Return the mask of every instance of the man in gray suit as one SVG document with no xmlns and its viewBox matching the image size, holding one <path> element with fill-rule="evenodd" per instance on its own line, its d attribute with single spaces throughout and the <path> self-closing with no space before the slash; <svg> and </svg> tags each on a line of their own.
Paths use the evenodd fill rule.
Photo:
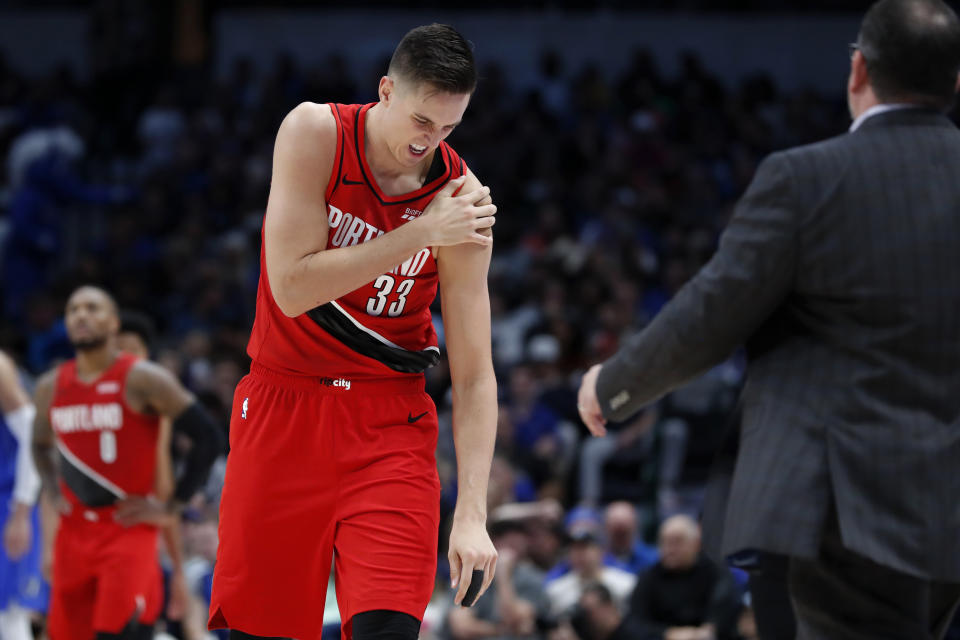
<svg viewBox="0 0 960 640">
<path fill-rule="evenodd" d="M 867 12 L 852 54 L 847 94 L 854 122 L 848 134 L 817 144 L 770 155 L 761 165 L 721 239 L 717 254 L 675 297 L 644 331 L 628 339 L 616 356 L 585 374 L 578 402 L 583 419 L 593 433 L 604 433 L 605 420 L 621 420 L 728 356 L 739 344 L 746 343 L 750 366 L 742 400 L 741 441 L 726 518 L 724 553 L 755 550 L 790 556 L 789 583 L 800 638 L 939 638 L 960 597 L 960 133 L 943 114 L 955 97 L 960 66 L 960 20 L 941 0 L 881 0 Z"/>
</svg>

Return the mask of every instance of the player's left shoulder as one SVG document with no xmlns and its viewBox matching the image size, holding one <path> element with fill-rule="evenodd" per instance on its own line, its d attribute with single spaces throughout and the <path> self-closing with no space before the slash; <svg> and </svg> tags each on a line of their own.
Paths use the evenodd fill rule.
<svg viewBox="0 0 960 640">
<path fill-rule="evenodd" d="M 484 186 L 478 177 L 464 163 L 464 174 L 466 177 L 463 185 L 460 189 L 460 194 L 469 193 L 478 189 Z M 492 195 L 488 195 L 482 200 L 475 204 L 482 206 L 493 202 Z"/>
<path fill-rule="evenodd" d="M 129 391 L 148 393 L 154 388 L 180 384 L 174 375 L 164 367 L 146 359 L 138 359 L 130 368 L 126 376 L 126 386 Z"/>
<path fill-rule="evenodd" d="M 136 362 L 129 370 L 126 379 L 126 402 L 132 410 L 142 413 L 173 416 L 194 400 L 194 396 L 186 390 L 175 375 L 165 368 L 153 362 L 144 359 Z"/>
</svg>

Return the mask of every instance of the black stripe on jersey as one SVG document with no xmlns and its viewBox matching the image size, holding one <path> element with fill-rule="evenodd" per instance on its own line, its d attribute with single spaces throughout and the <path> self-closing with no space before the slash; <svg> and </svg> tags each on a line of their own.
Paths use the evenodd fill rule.
<svg viewBox="0 0 960 640">
<path fill-rule="evenodd" d="M 81 502 L 90 507 L 103 507 L 112 505 L 121 497 L 89 475 L 82 469 L 77 466 L 61 452 L 59 452 L 59 471 L 65 483 Z"/>
<path fill-rule="evenodd" d="M 314 322 L 328 333 L 353 351 L 376 360 L 396 371 L 406 373 L 421 373 L 438 362 L 440 357 L 438 349 L 434 348 L 421 351 L 410 351 L 397 346 L 386 344 L 358 327 L 330 302 L 306 312 Z"/>
<path fill-rule="evenodd" d="M 446 166 L 446 162 L 443 153 L 435 153 L 432 159 L 431 165 L 428 171 L 427 177 L 425 179 L 425 184 L 444 176 L 447 171 Z M 442 147 L 438 147 L 437 151 L 441 151 Z"/>
<path fill-rule="evenodd" d="M 370 178 L 366 175 L 363 160 L 361 154 L 362 152 L 359 139 L 360 119 L 360 114 L 363 109 L 358 109 L 355 116 L 354 134 L 357 159 L 360 171 L 370 190 L 380 203 L 385 206 L 390 205 L 394 205 L 405 204 L 419 200 L 435 193 L 444 187 L 447 182 L 442 182 L 432 189 L 419 195 L 403 200 L 392 200 L 388 202 L 382 199 L 373 184 Z M 438 150 L 442 147 L 438 146 Z"/>
<path fill-rule="evenodd" d="M 341 115 L 337 104 L 331 104 L 332 109 L 336 112 L 335 117 L 337 121 L 337 127 L 340 145 L 340 153 L 339 162 L 336 175 L 333 181 L 333 188 L 331 191 L 331 199 L 339 185 L 341 176 L 342 174 L 346 142 L 343 127 Z"/>
</svg>

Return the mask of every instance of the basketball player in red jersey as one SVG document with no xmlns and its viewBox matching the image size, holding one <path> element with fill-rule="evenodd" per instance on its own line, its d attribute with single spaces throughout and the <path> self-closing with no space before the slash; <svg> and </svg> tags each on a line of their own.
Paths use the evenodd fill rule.
<svg viewBox="0 0 960 640">
<path fill-rule="evenodd" d="M 68 299 L 65 318 L 68 335 L 78 355 L 40 378 L 35 393 L 34 454 L 45 488 L 63 506 L 54 544 L 48 633 L 51 640 L 138 640 L 152 638 L 152 625 L 163 599 L 157 554 L 157 528 L 173 517 L 179 503 L 196 490 L 216 456 L 217 428 L 188 391 L 164 368 L 118 350 L 114 341 L 120 324 L 114 301 L 103 289 L 80 287 Z M 172 418 L 175 425 L 194 435 L 197 451 L 186 461 L 187 471 L 175 490 L 175 501 L 163 506 L 150 497 L 154 487 L 160 417 Z M 56 448 L 57 464 L 51 456 Z"/>
<path fill-rule="evenodd" d="M 440 358 L 429 308 L 439 285 L 453 387 L 453 415 L 458 464 L 458 496 L 448 548 L 456 603 L 463 603 L 471 584 L 482 593 L 493 578 L 497 555 L 486 531 L 486 490 L 495 436 L 497 388 L 492 365 L 487 278 L 495 210 L 488 192 L 444 140 L 462 119 L 477 81 L 471 49 L 459 33 L 444 24 L 413 29 L 401 41 L 379 86 L 379 102 L 367 105 L 301 104 L 286 117 L 277 134 L 271 190 L 265 218 L 256 317 L 248 350 L 254 364 L 235 392 L 230 434 L 231 446 L 221 503 L 220 544 L 213 582 L 210 626 L 232 628 L 231 638 L 284 637 L 313 640 L 321 637 L 322 610 L 332 557 L 335 561 L 336 590 L 344 639 L 415 639 L 434 585 L 440 492 L 434 455 L 437 437 L 437 412 L 425 390 L 423 372 Z"/>
</svg>

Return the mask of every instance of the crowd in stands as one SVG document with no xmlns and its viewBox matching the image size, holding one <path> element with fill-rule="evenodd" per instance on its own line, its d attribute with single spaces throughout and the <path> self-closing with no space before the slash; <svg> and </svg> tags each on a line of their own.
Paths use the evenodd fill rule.
<svg viewBox="0 0 960 640">
<path fill-rule="evenodd" d="M 494 353 L 500 396 L 497 443 L 489 490 L 490 528 L 500 556 L 497 582 L 475 609 L 452 608 L 445 549 L 439 549 L 438 589 L 425 620 L 424 635 L 436 638 L 550 638 L 554 640 L 641 638 L 752 638 L 748 597 L 741 577 L 704 559 L 697 523 L 706 475 L 731 419 L 743 373 L 738 354 L 601 439 L 589 439 L 576 414 L 575 393 L 583 369 L 613 354 L 621 338 L 641 328 L 710 256 L 737 199 L 749 182 L 759 161 L 770 151 L 839 134 L 849 123 L 841 86 L 833 96 L 779 91 L 776 80 L 759 74 L 725 87 L 694 54 L 684 54 L 679 76 L 663 77 L 650 53 L 638 49 L 627 72 L 616 78 L 605 75 L 602 63 L 569 69 L 555 52 L 544 51 L 537 85 L 514 87 L 508 69 L 488 64 L 464 122 L 449 140 L 491 191 L 499 209 L 490 277 Z M 182 379 L 227 430 L 234 387 L 250 365 L 245 350 L 256 299 L 261 224 L 268 193 L 274 135 L 284 115 L 299 102 L 370 102 L 387 63 L 358 75 L 338 56 L 310 69 L 283 55 L 266 73 L 240 58 L 225 78 L 170 72 L 117 87 L 96 76 L 83 83 L 66 67 L 45 77 L 26 77 L 0 60 L 0 155 L 7 161 L 0 186 L 0 266 L 3 285 L 0 342 L 34 376 L 70 353 L 61 318 L 66 295 L 78 283 L 101 283 L 126 308 L 148 313 L 158 329 L 152 355 Z M 223 465 L 219 463 L 184 515 L 190 579 L 199 602 L 208 596 L 216 546 L 216 518 Z M 428 372 L 428 389 L 440 410 L 441 435 L 437 453 L 445 519 L 452 513 L 456 492 L 448 368 L 442 363 Z"/>
</svg>

